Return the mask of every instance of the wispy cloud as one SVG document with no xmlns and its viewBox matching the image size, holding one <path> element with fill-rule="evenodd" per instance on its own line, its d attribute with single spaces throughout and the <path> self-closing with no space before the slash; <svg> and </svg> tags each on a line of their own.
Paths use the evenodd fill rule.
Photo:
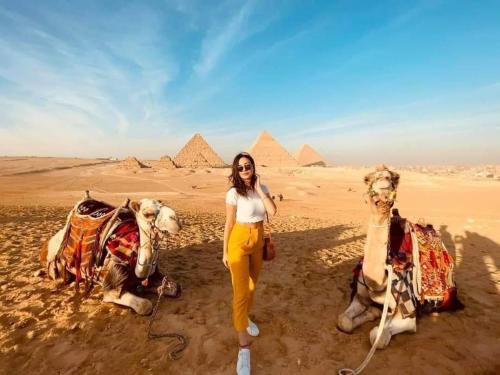
<svg viewBox="0 0 500 375">
<path fill-rule="evenodd" d="M 500 111 L 498 55 L 491 46 L 500 41 L 491 12 L 478 8 L 476 18 L 484 22 L 470 23 L 466 15 L 472 5 L 423 0 L 386 9 L 384 3 L 370 2 L 362 10 L 349 2 L 268 2 L 256 0 L 227 0 L 220 2 L 189 0 L 170 0 L 157 3 L 89 0 L 82 2 L 0 2 L 0 154 L 24 154 L 98 156 L 134 154 L 139 157 L 153 157 L 177 151 L 194 132 L 202 132 L 226 159 L 252 142 L 262 128 L 267 128 L 291 151 L 305 141 L 336 162 L 340 152 L 345 160 L 360 161 L 377 151 L 374 144 L 383 145 L 384 151 L 419 157 L 419 151 L 407 145 L 408 134 L 417 134 L 418 142 L 435 158 L 439 157 L 439 143 L 435 136 L 446 139 L 445 150 L 456 146 L 466 158 L 468 142 L 475 147 L 477 159 L 487 150 L 492 159 L 497 158 L 498 138 Z M 437 15 L 446 12 L 446 7 L 452 9 L 449 23 L 442 23 Z"/>
<path fill-rule="evenodd" d="M 203 77 L 213 70 L 219 61 L 228 50 L 243 39 L 246 32 L 247 22 L 251 13 L 255 6 L 255 0 L 246 0 L 236 13 L 230 17 L 222 26 L 219 25 L 220 19 L 210 29 L 207 34 L 207 37 L 203 40 L 200 59 L 194 66 L 194 70 L 199 76 Z"/>
<path fill-rule="evenodd" d="M 77 136 L 86 129 L 107 138 L 114 134 L 140 136 L 133 125 L 151 123 L 155 120 L 155 111 L 166 105 L 162 91 L 175 74 L 176 66 L 157 48 L 161 44 L 159 16 L 151 9 L 145 8 L 124 7 L 115 12 L 111 19 L 108 14 L 89 14 L 87 22 L 77 22 L 75 14 L 68 9 L 52 9 L 40 8 L 28 16 L 12 10 L 0 8 L 0 79 L 7 83 L 0 85 L 0 126 L 11 128 L 10 132 L 26 135 L 22 127 L 33 132 L 30 138 L 44 138 L 44 131 L 54 140 L 56 135 L 65 134 L 69 141 L 73 135 Z M 148 24 L 148 28 L 138 28 L 130 24 L 132 17 Z M 28 152 L 24 148 L 17 152 Z"/>
</svg>

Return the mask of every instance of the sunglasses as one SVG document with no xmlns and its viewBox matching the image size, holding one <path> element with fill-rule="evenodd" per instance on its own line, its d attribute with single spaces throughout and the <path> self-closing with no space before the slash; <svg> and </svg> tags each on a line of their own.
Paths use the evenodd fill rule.
<svg viewBox="0 0 500 375">
<path fill-rule="evenodd" d="M 237 170 L 240 172 L 252 170 L 252 166 L 248 164 L 244 164 L 246 165 L 238 165 Z"/>
</svg>

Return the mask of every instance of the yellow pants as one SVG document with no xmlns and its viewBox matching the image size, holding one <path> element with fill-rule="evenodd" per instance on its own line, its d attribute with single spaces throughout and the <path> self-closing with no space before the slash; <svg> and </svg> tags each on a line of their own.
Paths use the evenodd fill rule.
<svg viewBox="0 0 500 375">
<path fill-rule="evenodd" d="M 252 304 L 255 288 L 262 265 L 263 258 L 263 225 L 256 228 L 251 228 L 242 224 L 236 223 L 233 227 L 229 237 L 228 248 L 228 261 L 231 275 L 233 290 L 233 321 L 234 327 L 237 332 L 244 331 L 248 326 L 248 314 Z"/>
</svg>

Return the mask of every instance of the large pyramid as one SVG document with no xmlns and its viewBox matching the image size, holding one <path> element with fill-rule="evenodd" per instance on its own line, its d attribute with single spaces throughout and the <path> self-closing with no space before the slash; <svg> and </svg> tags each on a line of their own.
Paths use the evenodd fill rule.
<svg viewBox="0 0 500 375">
<path fill-rule="evenodd" d="M 278 167 L 293 167 L 298 166 L 298 162 L 266 131 L 263 131 L 256 140 L 249 150 L 249 152 L 255 160 L 256 165 Z"/>
<path fill-rule="evenodd" d="M 325 167 L 327 164 L 324 158 L 320 155 L 312 148 L 308 144 L 303 144 L 294 156 L 298 162 L 300 166 L 320 166 Z"/>
<path fill-rule="evenodd" d="M 210 146 L 199 133 L 196 133 L 177 154 L 174 159 L 174 163 L 179 167 L 187 167 L 191 168 L 206 167 L 224 167 L 225 165 L 224 161 L 216 154 Z"/>
</svg>

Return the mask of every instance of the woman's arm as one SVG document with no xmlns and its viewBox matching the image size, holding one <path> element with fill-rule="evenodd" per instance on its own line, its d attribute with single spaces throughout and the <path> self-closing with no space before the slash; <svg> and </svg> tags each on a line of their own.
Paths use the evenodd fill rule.
<svg viewBox="0 0 500 375">
<path fill-rule="evenodd" d="M 275 215 L 277 211 L 277 208 L 274 202 L 269 193 L 270 192 L 264 192 L 262 188 L 262 186 L 260 182 L 260 177 L 258 174 L 255 186 L 257 192 L 262 200 L 267 213 L 271 217 Z"/>
<path fill-rule="evenodd" d="M 223 253 L 223 257 L 222 261 L 225 267 L 228 268 L 228 260 L 227 256 L 228 252 L 228 245 L 229 237 L 236 220 L 236 205 L 226 204 L 226 219 L 224 232 Z"/>
</svg>

